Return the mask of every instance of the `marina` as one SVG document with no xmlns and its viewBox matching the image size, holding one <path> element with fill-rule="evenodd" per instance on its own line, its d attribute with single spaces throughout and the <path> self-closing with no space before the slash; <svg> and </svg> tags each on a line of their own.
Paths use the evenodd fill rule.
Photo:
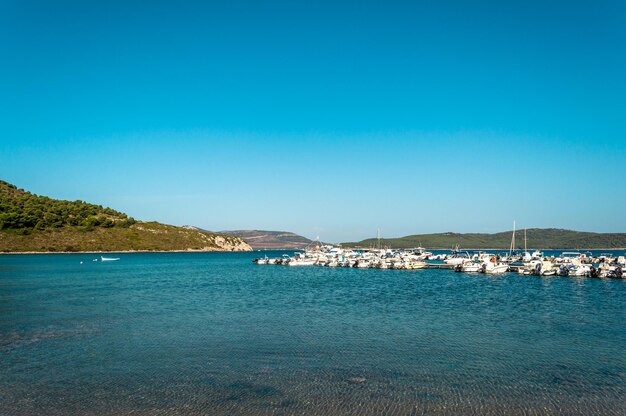
<svg viewBox="0 0 626 416">
<path fill-rule="evenodd" d="M 508 253 L 499 253 L 480 251 L 461 251 L 457 246 L 448 253 L 434 253 L 423 248 L 403 250 L 385 249 L 371 249 L 365 250 L 347 249 L 319 244 L 290 255 L 284 254 L 280 257 L 272 258 L 268 257 L 256 258 L 252 261 L 259 265 L 279 265 L 296 267 L 311 266 L 355 268 L 360 269 L 384 269 L 407 270 L 438 269 L 453 270 L 457 272 L 494 274 L 517 273 L 521 275 L 589 277 L 626 279 L 623 271 L 626 266 L 626 254 L 579 252 L 565 251 L 558 254 L 545 255 L 539 251 L 518 253 L 512 250 Z"/>
<path fill-rule="evenodd" d="M 395 249 L 381 247 L 380 228 L 378 232 L 376 247 L 365 249 L 343 248 L 321 243 L 319 238 L 310 244 L 302 251 L 295 252 L 293 256 L 284 253 L 280 258 L 254 258 L 253 263 L 263 265 L 307 266 L 340 267 L 366 269 L 420 270 L 429 269 L 451 269 L 456 272 L 498 275 L 506 273 L 517 273 L 521 275 L 590 277 L 599 278 L 626 278 L 623 270 L 626 266 L 626 253 L 594 253 L 590 251 L 568 251 L 546 254 L 539 250 L 528 251 L 526 230 L 524 230 L 524 250 L 520 251 L 516 249 L 516 230 L 514 221 L 510 244 L 508 252 L 502 252 L 478 250 L 461 250 L 458 244 L 448 252 L 444 251 L 434 252 L 420 246 L 412 249 Z"/>
</svg>

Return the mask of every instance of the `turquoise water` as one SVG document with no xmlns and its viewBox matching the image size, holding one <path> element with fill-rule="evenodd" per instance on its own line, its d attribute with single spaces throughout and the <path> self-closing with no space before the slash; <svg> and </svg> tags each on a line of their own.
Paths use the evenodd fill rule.
<svg viewBox="0 0 626 416">
<path fill-rule="evenodd" d="M 505 414 L 626 415 L 626 281 L 576 278 L 468 275 L 444 270 L 395 271 L 310 267 L 257 266 L 250 262 L 258 253 L 172 253 L 164 254 L 119 254 L 120 262 L 92 263 L 93 255 L 0 255 L 0 414 L 89 414 L 334 415 Z"/>
</svg>

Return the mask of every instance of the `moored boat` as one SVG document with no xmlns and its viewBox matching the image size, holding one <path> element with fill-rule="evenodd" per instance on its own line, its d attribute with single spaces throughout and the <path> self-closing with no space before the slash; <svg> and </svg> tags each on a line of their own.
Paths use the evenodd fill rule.
<svg viewBox="0 0 626 416">
<path fill-rule="evenodd" d="M 118 261 L 121 259 L 119 258 L 113 258 L 101 256 L 101 260 L 102 262 L 109 261 Z"/>
</svg>

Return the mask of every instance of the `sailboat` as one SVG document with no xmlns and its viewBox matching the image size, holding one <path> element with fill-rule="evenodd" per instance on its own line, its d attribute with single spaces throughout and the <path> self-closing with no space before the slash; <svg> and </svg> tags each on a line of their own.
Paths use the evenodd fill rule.
<svg viewBox="0 0 626 416">
<path fill-rule="evenodd" d="M 531 259 L 532 261 L 532 255 L 528 252 L 527 247 L 527 242 L 526 229 L 524 229 L 524 247 L 523 262 L 530 262 Z"/>
<path fill-rule="evenodd" d="M 516 231 L 515 226 L 516 224 L 514 220 L 513 225 L 513 230 L 511 244 L 510 243 L 509 257 L 511 257 L 514 249 L 515 249 L 515 233 Z"/>
<path fill-rule="evenodd" d="M 512 237 L 509 250 L 508 257 L 505 258 L 504 261 L 508 262 L 512 262 L 516 259 L 512 258 L 514 257 L 516 247 L 515 247 L 516 227 L 516 223 L 514 220 L 513 224 L 513 228 Z"/>
</svg>

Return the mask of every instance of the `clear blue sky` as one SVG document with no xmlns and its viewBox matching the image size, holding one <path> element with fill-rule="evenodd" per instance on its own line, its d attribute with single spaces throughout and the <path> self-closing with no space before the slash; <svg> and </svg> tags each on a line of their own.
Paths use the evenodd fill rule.
<svg viewBox="0 0 626 416">
<path fill-rule="evenodd" d="M 626 4 L 622 1 L 417 2 L 209 2 L 39 1 L 0 1 L 0 178 L 33 192 L 57 198 L 85 200 L 123 210 L 136 218 L 212 229 L 281 229 L 336 242 L 374 236 L 379 226 L 384 237 L 442 231 L 489 232 L 510 229 L 515 218 L 519 227 L 558 227 L 601 232 L 626 232 Z"/>
</svg>

